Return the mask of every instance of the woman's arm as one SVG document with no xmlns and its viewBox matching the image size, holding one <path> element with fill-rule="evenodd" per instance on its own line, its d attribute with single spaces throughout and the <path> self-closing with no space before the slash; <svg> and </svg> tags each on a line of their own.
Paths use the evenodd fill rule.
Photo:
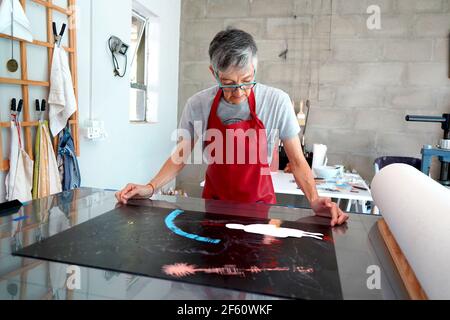
<svg viewBox="0 0 450 320">
<path fill-rule="evenodd" d="M 297 183 L 297 184 L 301 189 L 310 203 L 313 210 L 318 216 L 331 217 L 331 226 L 340 225 L 344 223 L 348 220 L 348 215 L 342 212 L 340 208 L 328 198 L 320 198 L 318 194 L 315 181 L 311 169 L 304 156 L 298 136 L 291 139 L 283 141 L 286 153 L 290 162 L 290 167 Z"/>
<path fill-rule="evenodd" d="M 129 199 L 136 198 L 147 198 L 152 197 L 156 190 L 160 189 L 175 178 L 183 169 L 185 167 L 187 160 L 190 155 L 195 144 L 195 140 L 186 140 L 186 139 L 179 142 L 175 151 L 162 167 L 157 175 L 152 180 L 149 184 L 145 185 L 129 184 L 122 190 L 116 193 L 116 197 L 119 202 L 126 204 Z"/>
<path fill-rule="evenodd" d="M 298 137 L 293 138 L 288 140 L 283 141 L 284 147 L 287 155 L 289 159 L 289 164 L 291 172 L 293 173 L 297 184 L 302 190 L 309 202 L 311 203 L 317 200 L 319 197 L 317 190 L 316 185 L 311 169 L 304 156 L 301 146 L 300 141 Z"/>
</svg>

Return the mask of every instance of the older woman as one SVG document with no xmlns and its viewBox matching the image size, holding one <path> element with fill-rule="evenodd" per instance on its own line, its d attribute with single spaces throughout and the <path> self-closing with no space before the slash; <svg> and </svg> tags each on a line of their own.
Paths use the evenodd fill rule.
<svg viewBox="0 0 450 320">
<path fill-rule="evenodd" d="M 331 217 L 331 226 L 343 224 L 348 218 L 331 199 L 319 197 L 311 170 L 304 157 L 299 139 L 300 129 L 289 96 L 280 90 L 256 83 L 257 65 L 257 47 L 252 36 L 244 31 L 235 29 L 228 29 L 216 35 L 211 44 L 209 51 L 211 63 L 210 71 L 218 85 L 198 93 L 188 100 L 179 127 L 189 134 L 181 139 L 175 152 L 167 161 L 154 179 L 147 185 L 130 184 L 116 194 L 118 201 L 126 204 L 130 198 L 149 198 L 159 189 L 175 178 L 184 167 L 191 151 L 199 138 L 204 138 L 204 150 L 209 152 L 209 164 L 206 174 L 206 182 L 203 194 L 204 199 L 231 200 L 242 202 L 275 204 L 276 200 L 269 167 L 271 160 L 271 152 L 275 147 L 275 141 L 280 138 L 283 143 L 290 162 L 290 167 L 297 183 L 303 191 L 316 215 Z M 193 129 L 198 127 L 202 128 L 202 134 Z"/>
</svg>

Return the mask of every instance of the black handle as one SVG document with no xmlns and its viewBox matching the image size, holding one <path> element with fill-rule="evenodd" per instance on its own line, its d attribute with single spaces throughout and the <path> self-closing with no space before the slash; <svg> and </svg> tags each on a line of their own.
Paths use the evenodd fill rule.
<svg viewBox="0 0 450 320">
<path fill-rule="evenodd" d="M 55 37 L 58 35 L 57 30 L 56 24 L 54 21 L 52 24 L 53 29 L 53 33 Z"/>
<path fill-rule="evenodd" d="M 42 100 L 41 111 L 44 112 L 46 111 L 46 100 L 44 100 L 46 99 Z"/>
<path fill-rule="evenodd" d="M 14 99 L 12 99 L 11 104 L 11 111 L 16 112 L 17 110 L 17 101 L 14 97 Z"/>
<path fill-rule="evenodd" d="M 59 35 L 62 37 L 64 34 L 66 29 L 66 25 L 65 22 L 62 26 L 62 27 L 61 31 Z"/>
<path fill-rule="evenodd" d="M 442 123 L 446 122 L 446 119 L 444 117 L 434 116 L 423 116 L 410 115 L 406 116 L 406 121 L 413 122 L 419 122 L 438 123 Z"/>
<path fill-rule="evenodd" d="M 57 37 L 58 35 L 57 27 L 55 22 L 52 23 L 52 24 L 54 36 Z M 67 26 L 64 22 L 61 29 L 61 30 L 59 34 L 60 37 L 61 35 L 61 38 L 64 34 Z"/>
<path fill-rule="evenodd" d="M 37 99 L 35 101 L 36 111 L 39 112 L 41 111 L 40 101 Z"/>
<path fill-rule="evenodd" d="M 22 112 L 23 106 L 23 102 L 22 98 L 19 102 L 17 109 L 17 112 L 20 113 Z"/>
</svg>

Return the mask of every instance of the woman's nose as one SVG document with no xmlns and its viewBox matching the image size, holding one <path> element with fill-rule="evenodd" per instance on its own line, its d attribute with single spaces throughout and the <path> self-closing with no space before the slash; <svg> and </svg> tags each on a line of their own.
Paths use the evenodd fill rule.
<svg viewBox="0 0 450 320">
<path fill-rule="evenodd" d="M 238 88 L 237 89 L 233 91 L 233 96 L 237 98 L 238 98 L 242 97 L 245 93 L 242 89 Z"/>
</svg>

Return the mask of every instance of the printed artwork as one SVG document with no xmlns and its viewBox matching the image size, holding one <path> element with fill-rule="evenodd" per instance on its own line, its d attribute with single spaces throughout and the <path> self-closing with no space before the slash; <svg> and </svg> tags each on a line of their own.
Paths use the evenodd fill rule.
<svg viewBox="0 0 450 320">
<path fill-rule="evenodd" d="M 295 222 L 271 221 L 266 219 L 188 211 L 154 207 L 125 206 L 114 210 L 14 253 L 16 255 L 69 264 L 131 274 L 191 283 L 279 297 L 303 299 L 342 299 L 342 295 L 331 229 L 327 226 Z"/>
</svg>

